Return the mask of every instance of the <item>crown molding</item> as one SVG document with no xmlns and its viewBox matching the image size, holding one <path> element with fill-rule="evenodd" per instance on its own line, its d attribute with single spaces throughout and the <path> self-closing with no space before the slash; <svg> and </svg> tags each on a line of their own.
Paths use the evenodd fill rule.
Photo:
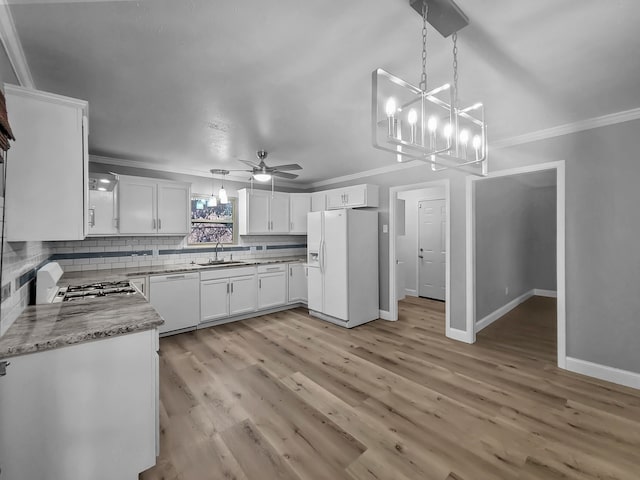
<svg viewBox="0 0 640 480">
<path fill-rule="evenodd" d="M 310 187 L 315 188 L 321 187 L 338 183 L 346 182 L 372 176 L 389 173 L 415 167 L 421 165 L 428 165 L 427 163 L 417 160 L 413 160 L 408 162 L 395 163 L 391 165 L 347 175 L 341 176 L 315 182 L 309 184 Z"/>
<path fill-rule="evenodd" d="M 499 140 L 490 144 L 491 149 L 500 149 L 552 138 L 582 131 L 616 124 L 634 120 L 640 119 L 640 107 L 628 110 L 604 115 L 580 121 L 557 126 Z"/>
<path fill-rule="evenodd" d="M 35 85 L 23 50 L 7 0 L 0 0 L 0 38 L 20 85 L 31 89 L 35 89 Z"/>
<path fill-rule="evenodd" d="M 90 154 L 89 161 L 91 162 L 115 166 L 144 169 L 166 173 L 170 173 L 200 177 L 211 179 L 212 175 L 209 170 L 205 171 L 192 169 L 178 168 L 162 164 L 157 164 L 149 162 L 116 158 Z M 250 184 L 250 180 L 245 176 L 241 176 L 233 172 L 224 176 L 225 180 L 243 183 Z M 308 188 L 308 184 L 301 184 L 284 181 L 276 178 L 276 185 L 286 186 L 284 187 L 303 189 Z M 264 183 L 255 181 L 255 185 L 270 185 L 270 183 Z"/>
</svg>

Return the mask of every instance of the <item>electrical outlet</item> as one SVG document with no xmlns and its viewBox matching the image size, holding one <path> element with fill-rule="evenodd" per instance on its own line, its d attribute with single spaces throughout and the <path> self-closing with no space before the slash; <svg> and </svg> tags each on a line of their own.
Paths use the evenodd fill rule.
<svg viewBox="0 0 640 480">
<path fill-rule="evenodd" d="M 507 286 L 505 286 L 505 296 L 509 294 L 509 287 Z"/>
</svg>

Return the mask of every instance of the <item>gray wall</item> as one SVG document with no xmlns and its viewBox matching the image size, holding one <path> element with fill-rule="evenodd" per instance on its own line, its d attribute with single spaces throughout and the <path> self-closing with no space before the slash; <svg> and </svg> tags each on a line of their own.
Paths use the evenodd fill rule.
<svg viewBox="0 0 640 480">
<path fill-rule="evenodd" d="M 640 176 L 640 162 L 637 145 L 640 119 L 623 123 L 508 148 L 491 150 L 490 171 L 559 160 L 566 160 L 566 270 L 567 312 L 567 354 L 571 357 L 640 373 L 640 349 L 636 345 L 640 334 L 640 296 L 637 289 L 640 284 L 640 259 L 636 242 L 640 235 L 640 190 L 636 184 Z M 388 223 L 388 187 L 412 184 L 449 177 L 451 182 L 451 323 L 454 328 L 465 330 L 465 229 L 465 189 L 464 174 L 453 172 L 431 173 L 426 165 L 322 187 L 317 190 L 346 184 L 373 183 L 381 185 L 380 225 Z M 388 310 L 388 235 L 379 230 L 381 310 Z"/>
<path fill-rule="evenodd" d="M 486 316 L 518 297 L 536 288 L 555 291 L 556 257 L 556 196 L 555 187 L 538 188 L 516 179 L 538 174 L 529 173 L 513 177 L 503 177 L 478 181 L 475 190 L 476 214 L 476 321 L 480 321 Z"/>
</svg>

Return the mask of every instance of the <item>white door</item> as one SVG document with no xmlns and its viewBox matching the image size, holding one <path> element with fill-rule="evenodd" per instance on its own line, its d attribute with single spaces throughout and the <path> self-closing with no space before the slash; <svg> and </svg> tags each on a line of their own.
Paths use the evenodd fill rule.
<svg viewBox="0 0 640 480">
<path fill-rule="evenodd" d="M 189 188 L 187 185 L 165 184 L 160 183 L 157 190 L 158 212 L 158 234 L 188 234 L 190 227 L 190 207 Z"/>
<path fill-rule="evenodd" d="M 119 230 L 120 234 L 155 234 L 157 230 L 156 207 L 156 183 L 135 179 L 121 179 L 119 183 L 119 215 L 120 223 Z"/>
<path fill-rule="evenodd" d="M 236 315 L 256 311 L 256 275 L 247 275 L 249 276 L 235 277 L 230 279 L 230 290 L 229 311 L 230 315 Z"/>
<path fill-rule="evenodd" d="M 287 293 L 287 279 L 285 270 L 280 272 L 265 274 L 260 274 L 258 280 L 258 308 L 261 309 L 274 307 L 283 305 L 286 303 Z"/>
<path fill-rule="evenodd" d="M 202 281 L 200 287 L 200 295 L 201 313 L 200 322 L 209 321 L 225 318 L 229 316 L 229 309 L 228 298 L 230 289 L 228 278 L 220 279 Z"/>
<path fill-rule="evenodd" d="M 311 209 L 311 198 L 309 194 L 290 194 L 290 233 L 307 234 L 307 213 L 309 213 Z"/>
<path fill-rule="evenodd" d="M 275 193 L 269 196 L 270 202 L 270 213 L 271 225 L 270 232 L 275 234 L 278 233 L 289 233 L 290 226 L 289 203 L 289 194 Z"/>
<path fill-rule="evenodd" d="M 420 201 L 418 205 L 419 226 L 418 231 L 418 275 L 419 279 L 418 292 L 419 296 L 445 301 L 445 268 L 446 262 L 445 223 L 446 219 L 445 210 L 445 199 L 440 200 L 432 200 Z"/>
<path fill-rule="evenodd" d="M 347 227 L 347 210 L 342 210 L 324 211 L 324 240 L 321 255 L 321 262 L 324 275 L 324 308 L 323 313 L 345 321 L 348 321 L 348 277 Z"/>
<path fill-rule="evenodd" d="M 248 203 L 247 207 L 248 213 L 247 226 L 248 234 L 258 234 L 269 233 L 269 227 L 270 223 L 269 212 L 270 207 L 269 200 L 266 194 L 258 193 L 247 193 Z"/>
</svg>

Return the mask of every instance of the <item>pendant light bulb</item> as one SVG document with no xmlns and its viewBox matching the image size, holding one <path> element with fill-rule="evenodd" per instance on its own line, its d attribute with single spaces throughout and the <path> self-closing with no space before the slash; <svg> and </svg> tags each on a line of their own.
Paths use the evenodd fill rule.
<svg viewBox="0 0 640 480">
<path fill-rule="evenodd" d="M 408 117 L 407 117 L 409 125 L 414 126 L 412 125 L 416 125 L 418 117 L 417 113 L 415 109 L 411 109 L 408 114 Z"/>
<path fill-rule="evenodd" d="M 387 101 L 385 107 L 385 112 L 388 117 L 391 117 L 395 115 L 397 107 L 396 106 L 396 102 L 394 98 L 390 97 Z"/>
<path fill-rule="evenodd" d="M 215 196 L 213 195 L 212 195 L 208 198 L 207 203 L 207 207 L 216 207 L 217 205 L 217 200 Z"/>
<path fill-rule="evenodd" d="M 479 135 L 475 135 L 473 138 L 472 143 L 473 147 L 475 150 L 479 150 L 482 144 L 482 140 L 480 136 Z"/>
<path fill-rule="evenodd" d="M 438 122 L 437 118 L 435 116 L 431 116 L 428 120 L 427 126 L 429 131 L 432 133 L 436 131 Z"/>
<path fill-rule="evenodd" d="M 221 176 L 223 177 L 221 181 L 221 187 L 219 191 L 219 196 L 218 194 L 220 204 L 227 204 L 228 202 L 228 197 L 225 189 L 223 184 L 224 178 L 224 174 Z"/>
</svg>

